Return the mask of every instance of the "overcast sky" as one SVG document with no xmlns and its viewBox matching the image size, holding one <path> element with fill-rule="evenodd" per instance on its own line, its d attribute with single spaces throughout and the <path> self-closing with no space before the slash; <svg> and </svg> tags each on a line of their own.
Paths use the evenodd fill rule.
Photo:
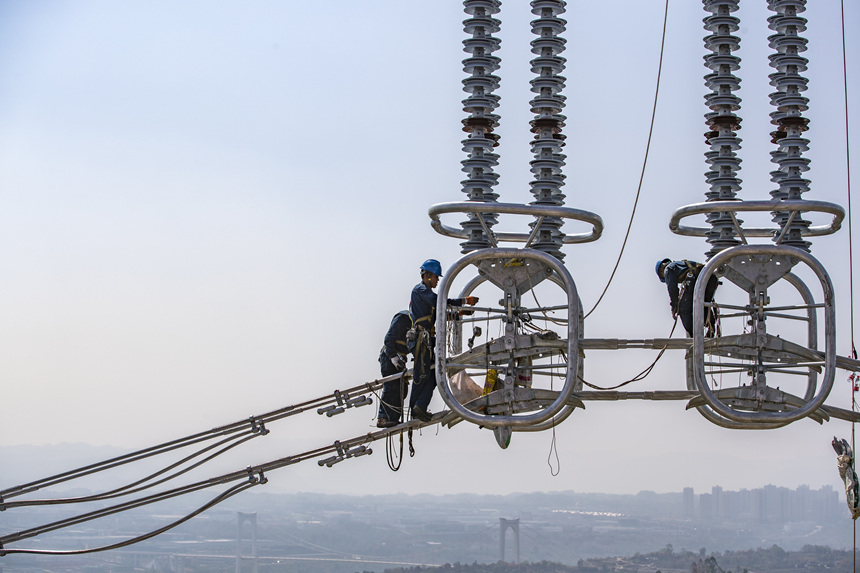
<svg viewBox="0 0 860 573">
<path fill-rule="evenodd" d="M 0 16 L 0 445 L 79 443 L 141 448 L 377 378 L 377 353 L 392 314 L 405 307 L 421 261 L 434 256 L 447 268 L 459 258 L 459 243 L 431 230 L 426 208 L 435 203 L 461 200 L 463 15 L 461 2 L 399 0 L 130 2 L 1 0 Z M 801 421 L 781 430 L 748 432 L 719 429 L 680 402 L 589 403 L 554 432 L 560 475 L 550 475 L 551 433 L 517 434 L 506 452 L 497 447 L 491 433 L 466 424 L 416 435 L 417 454 L 396 474 L 386 468 L 382 443 L 373 455 L 321 470 L 312 462 L 270 475 L 269 490 L 368 493 L 508 492 L 542 490 L 628 492 L 723 488 L 840 484 L 830 439 L 851 436 L 849 423 Z M 567 202 L 602 216 L 606 233 L 597 243 L 566 247 L 566 260 L 587 310 L 593 306 L 612 270 L 629 217 L 647 139 L 660 45 L 663 1 L 571 2 L 567 14 Z M 703 259 L 707 246 L 701 239 L 674 236 L 667 227 L 673 209 L 705 199 L 702 3 L 683 1 L 670 6 L 663 77 L 651 152 L 630 244 L 606 298 L 585 325 L 589 337 L 647 338 L 667 336 L 672 326 L 665 289 L 654 277 L 654 262 L 662 257 Z M 839 1 L 810 2 L 808 38 L 812 199 L 847 204 Z M 529 20 L 527 2 L 507 1 L 501 14 L 500 201 L 529 202 Z M 769 199 L 770 141 L 766 4 L 746 2 L 741 16 L 743 199 Z M 375 405 L 328 420 L 312 413 L 272 425 L 270 435 L 229 463 L 233 470 L 365 433 L 374 427 Z M 837 292 L 839 355 L 850 351 L 847 229 L 831 237 L 816 238 L 812 250 L 831 273 Z M 587 379 L 608 387 L 637 373 L 654 358 L 653 351 L 591 351 L 585 363 Z M 631 390 L 684 389 L 684 356 L 669 351 L 650 377 Z M 859 47 L 856 34 L 848 38 L 850 114 L 857 121 Z M 841 370 L 828 403 L 850 409 L 850 386 Z M 860 26 L 860 5 L 845 3 L 846 29 Z M 528 221 L 511 218 L 505 230 L 523 232 Z M 437 393 L 430 409 L 444 407 Z"/>
</svg>

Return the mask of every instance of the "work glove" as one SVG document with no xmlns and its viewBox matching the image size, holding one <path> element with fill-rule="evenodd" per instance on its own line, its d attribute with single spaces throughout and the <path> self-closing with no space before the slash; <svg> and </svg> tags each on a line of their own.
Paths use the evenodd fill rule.
<svg viewBox="0 0 860 573">
<path fill-rule="evenodd" d="M 466 296 L 464 300 L 465 304 L 473 306 L 479 302 L 479 298 L 474 296 Z"/>
<path fill-rule="evenodd" d="M 406 365 L 404 359 L 399 355 L 395 355 L 395 356 L 391 358 L 391 362 L 394 366 L 396 368 L 399 370 L 404 370 Z"/>
</svg>

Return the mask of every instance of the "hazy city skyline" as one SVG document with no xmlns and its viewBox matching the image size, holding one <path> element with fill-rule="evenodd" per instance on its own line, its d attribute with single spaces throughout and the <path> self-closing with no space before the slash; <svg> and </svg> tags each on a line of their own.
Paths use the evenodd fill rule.
<svg viewBox="0 0 860 573">
<path fill-rule="evenodd" d="M 463 11 L 460 2 L 151 2 L 52 2 L 8 0 L 0 4 L 0 260 L 3 271 L 0 301 L 0 376 L 4 381 L 0 446 L 81 443 L 136 449 L 310 399 L 378 377 L 377 353 L 391 315 L 405 307 L 421 261 L 432 256 L 448 267 L 460 257 L 458 242 L 432 232 L 426 212 L 432 203 L 461 200 Z M 491 434 L 470 424 L 422 430 L 415 438 L 416 454 L 395 474 L 385 466 L 383 443 L 371 455 L 327 469 L 310 462 L 272 474 L 267 488 L 274 491 L 480 493 L 568 490 L 617 492 L 701 490 L 810 485 L 841 488 L 830 440 L 851 435 L 849 423 L 801 421 L 776 431 L 740 432 L 716 427 L 680 402 L 591 402 L 552 432 L 515 435 L 508 451 L 499 450 Z M 598 213 L 605 220 L 605 235 L 594 244 L 566 247 L 567 262 L 587 310 L 594 305 L 612 270 L 629 217 L 646 141 L 660 46 L 663 1 L 567 5 L 566 204 Z M 654 277 L 654 261 L 665 256 L 703 260 L 705 241 L 673 235 L 666 226 L 673 209 L 705 198 L 702 11 L 699 1 L 670 5 L 663 77 L 653 140 L 632 239 L 607 297 L 585 323 L 589 337 L 653 338 L 667 336 L 672 326 L 665 289 Z M 821 2 L 808 5 L 810 129 L 811 199 L 847 203 L 839 4 Z M 503 201 L 528 202 L 530 19 L 527 3 L 504 2 L 502 20 L 499 193 Z M 770 140 L 766 5 L 741 7 L 742 119 L 743 199 L 769 197 Z M 330 419 L 311 413 L 279 423 L 226 467 L 234 470 L 371 431 L 375 405 Z M 846 231 L 813 240 L 812 251 L 832 274 L 837 294 L 838 354 L 850 353 Z M 584 364 L 588 379 L 607 386 L 636 374 L 655 358 L 652 351 L 590 351 Z M 678 351 L 667 353 L 649 377 L 629 390 L 684 389 L 684 361 Z M 841 370 L 828 403 L 850 409 L 851 388 Z M 849 93 L 857 94 L 858 38 L 848 35 Z M 860 6 L 846 3 L 846 29 L 860 24 Z M 436 395 L 431 410 L 444 407 Z"/>
</svg>

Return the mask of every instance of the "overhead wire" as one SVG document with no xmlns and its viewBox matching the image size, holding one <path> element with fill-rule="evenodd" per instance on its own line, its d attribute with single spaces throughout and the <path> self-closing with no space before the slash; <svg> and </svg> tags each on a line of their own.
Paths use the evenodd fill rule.
<svg viewBox="0 0 860 573">
<path fill-rule="evenodd" d="M 294 455 L 284 457 L 229 473 L 133 499 L 21 531 L 0 535 L 0 556 L 13 553 L 27 553 L 69 555 L 81 554 L 120 548 L 148 539 L 175 527 L 218 503 L 251 487 L 267 482 L 266 473 L 311 459 L 321 458 L 329 454 L 337 454 L 334 458 L 318 460 L 318 465 L 333 465 L 343 460 L 372 453 L 363 445 L 385 438 L 394 433 L 401 432 L 403 428 L 390 428 L 366 434 Z M 6 545 L 72 526 L 191 493 L 241 480 L 245 482 L 229 488 L 199 508 L 179 519 L 151 532 L 107 546 L 80 550 L 63 551 L 9 548 Z M 409 431 L 439 422 L 410 422 Z"/>
<path fill-rule="evenodd" d="M 852 357 L 857 360 L 857 353 L 855 343 L 854 309 L 853 238 L 851 200 L 852 194 L 850 160 L 850 133 L 847 73 L 847 59 L 845 23 L 844 0 L 840 0 L 840 13 L 842 60 L 844 115 L 847 197 L 847 216 L 849 264 L 849 313 L 851 348 Z M 853 534 L 853 570 L 857 571 L 857 533 L 856 520 L 852 520 Z M 857 386 L 856 377 L 853 373 L 850 378 L 851 386 L 851 394 L 852 412 L 856 412 L 856 390 Z M 855 424 L 852 420 L 851 429 L 851 450 L 856 454 L 855 439 Z"/>
<path fill-rule="evenodd" d="M 22 506 L 53 505 L 101 501 L 141 492 L 176 478 L 198 467 L 231 449 L 249 440 L 259 436 L 261 434 L 255 434 L 248 436 L 234 436 L 213 444 L 137 481 L 109 491 L 91 495 L 66 498 L 42 499 L 15 501 L 7 501 L 2 504 L 5 509 Z M 220 450 L 174 473 L 154 482 L 144 485 L 148 481 L 177 467 L 196 457 L 204 452 L 225 444 L 228 444 Z"/>
<path fill-rule="evenodd" d="M 332 404 L 344 403 L 347 398 L 375 391 L 380 388 L 386 379 L 382 378 L 327 395 L 322 397 L 277 409 L 262 415 L 254 416 L 235 422 L 119 456 L 16 486 L 0 490 L 0 509 L 17 505 L 32 505 L 37 500 L 10 502 L 9 499 L 63 483 L 171 452 L 223 436 L 233 436 L 213 445 L 209 445 L 183 459 L 131 484 L 98 495 L 109 497 L 120 491 L 129 492 L 132 488 L 173 469 L 205 452 L 235 439 L 242 443 L 248 438 L 268 434 L 266 424 L 316 408 Z M 230 445 L 219 451 L 217 456 L 235 446 Z M 179 471 L 173 477 L 181 475 L 186 471 Z M 192 467 L 198 467 L 201 463 L 196 463 Z M 208 456 L 207 461 L 216 456 Z"/>
<path fill-rule="evenodd" d="M 635 199 L 622 245 L 615 263 L 614 267 L 605 287 L 592 308 L 583 318 L 590 316 L 602 301 L 610 286 L 619 267 L 621 259 L 627 244 L 639 202 L 651 144 L 655 121 L 662 70 L 666 36 L 669 0 L 665 0 L 661 44 L 655 91 L 647 141 Z"/>
<path fill-rule="evenodd" d="M 0 555 L 11 554 L 71 555 L 79 555 L 106 551 L 118 549 L 138 543 L 159 535 L 176 527 L 225 500 L 258 484 L 258 483 L 245 483 L 236 485 L 223 492 L 199 508 L 183 517 L 160 528 L 139 536 L 109 545 L 92 548 L 73 550 L 54 550 L 5 548 L 0 545 Z M 125 509 L 116 511 L 124 511 Z"/>
</svg>

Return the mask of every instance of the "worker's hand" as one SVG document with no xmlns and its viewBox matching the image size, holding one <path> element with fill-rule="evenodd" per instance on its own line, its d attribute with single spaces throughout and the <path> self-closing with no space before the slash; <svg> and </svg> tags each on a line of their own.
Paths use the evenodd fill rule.
<svg viewBox="0 0 860 573">
<path fill-rule="evenodd" d="M 473 306 L 479 302 L 479 298 L 474 296 L 466 296 L 464 300 L 465 304 Z"/>
<path fill-rule="evenodd" d="M 475 311 L 474 310 L 460 309 L 458 312 L 459 316 L 462 316 L 473 315 Z"/>
<path fill-rule="evenodd" d="M 674 318 L 676 318 L 678 314 L 678 310 L 676 306 L 672 304 L 670 304 L 670 307 L 673 319 Z"/>
<path fill-rule="evenodd" d="M 395 355 L 395 356 L 391 358 L 391 362 L 394 366 L 396 368 L 399 370 L 403 370 L 405 365 L 405 364 L 404 360 L 399 356 L 401 355 Z"/>
</svg>

